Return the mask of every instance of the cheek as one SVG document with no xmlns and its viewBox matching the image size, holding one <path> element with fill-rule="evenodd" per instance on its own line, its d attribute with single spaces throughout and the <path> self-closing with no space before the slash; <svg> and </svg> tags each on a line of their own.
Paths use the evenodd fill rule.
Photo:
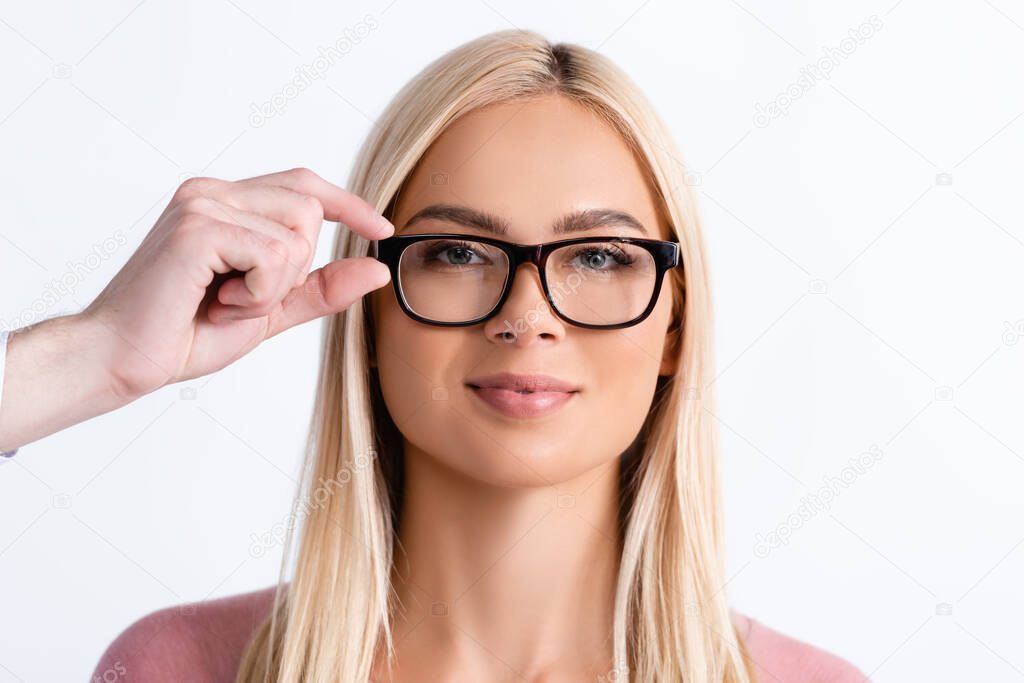
<svg viewBox="0 0 1024 683">
<path fill-rule="evenodd" d="M 597 390 L 590 397 L 592 404 L 588 417 L 602 440 L 624 450 L 636 435 L 646 418 L 657 383 L 664 335 L 659 333 L 656 324 L 644 329 L 643 324 L 613 333 L 595 343 L 588 356 L 588 374 Z"/>
<path fill-rule="evenodd" d="M 399 428 L 428 401 L 437 395 L 435 389 L 443 386 L 441 378 L 433 375 L 444 365 L 441 359 L 445 349 L 437 347 L 437 340 L 420 325 L 406 316 L 392 297 L 379 302 L 376 317 L 376 356 L 382 392 L 388 409 Z"/>
<path fill-rule="evenodd" d="M 655 308 L 649 317 L 638 325 L 621 330 L 588 336 L 587 371 L 600 389 L 599 404 L 600 416 L 595 415 L 595 420 L 606 419 L 619 423 L 624 431 L 630 431 L 630 440 L 640 428 L 647 415 L 656 388 L 665 348 L 667 330 L 672 312 L 671 293 L 663 291 Z"/>
<path fill-rule="evenodd" d="M 376 316 L 378 372 L 383 398 L 392 419 L 405 440 L 417 450 L 453 465 L 452 459 L 465 452 L 474 450 L 473 445 L 461 443 L 466 430 L 459 410 L 461 367 L 462 360 L 472 342 L 465 332 L 458 329 L 423 325 L 409 318 L 392 297 L 380 301 Z"/>
</svg>

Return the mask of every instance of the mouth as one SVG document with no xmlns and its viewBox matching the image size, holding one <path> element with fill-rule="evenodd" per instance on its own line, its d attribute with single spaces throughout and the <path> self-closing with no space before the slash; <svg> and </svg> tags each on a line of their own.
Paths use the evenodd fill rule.
<svg viewBox="0 0 1024 683">
<path fill-rule="evenodd" d="M 520 394 L 545 393 L 577 393 L 582 389 L 578 384 L 549 375 L 535 374 L 498 373 L 469 379 L 466 383 L 469 387 L 481 389 L 499 389 Z"/>
<path fill-rule="evenodd" d="M 489 389 L 500 390 L 521 395 L 529 395 L 541 393 L 567 393 L 565 394 L 578 393 L 575 391 L 556 391 L 540 390 L 518 389 L 507 387 L 496 386 L 492 387 L 484 387 L 468 383 L 466 385 L 472 389 Z"/>
<path fill-rule="evenodd" d="M 476 378 L 466 382 L 466 386 L 485 404 L 506 417 L 522 420 L 546 416 L 555 413 L 572 400 L 580 391 L 579 385 L 546 375 L 516 375 L 509 373 Z"/>
</svg>

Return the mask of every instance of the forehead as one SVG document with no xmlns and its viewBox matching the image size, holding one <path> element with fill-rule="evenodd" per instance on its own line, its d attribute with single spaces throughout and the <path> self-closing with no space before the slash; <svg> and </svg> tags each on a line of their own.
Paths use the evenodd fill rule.
<svg viewBox="0 0 1024 683">
<path fill-rule="evenodd" d="M 550 238 L 557 219 L 571 212 L 590 209 L 607 209 L 626 212 L 637 218 L 652 238 L 669 239 L 667 228 L 659 221 L 655 196 L 638 161 L 624 140 L 604 121 L 579 104 L 557 94 L 537 98 L 504 102 L 478 109 L 458 119 L 431 145 L 406 183 L 399 198 L 393 221 L 401 233 L 406 221 L 423 208 L 435 204 L 463 206 L 501 216 L 509 225 L 509 239 L 524 242 L 539 242 Z M 416 231 L 425 232 L 444 226 L 417 224 Z"/>
</svg>

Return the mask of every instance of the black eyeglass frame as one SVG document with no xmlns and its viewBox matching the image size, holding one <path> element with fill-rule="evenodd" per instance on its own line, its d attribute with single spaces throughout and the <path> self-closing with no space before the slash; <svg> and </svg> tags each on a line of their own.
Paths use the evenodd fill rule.
<svg viewBox="0 0 1024 683">
<path fill-rule="evenodd" d="M 393 289 L 403 311 L 414 320 L 428 324 L 447 327 L 463 327 L 475 325 L 490 319 L 503 307 L 511 291 L 520 264 L 533 263 L 538 269 L 545 297 L 550 307 L 560 319 L 575 326 L 590 329 L 620 329 L 636 325 L 648 317 L 656 305 L 666 272 L 675 267 L 683 268 L 679 242 L 618 236 L 591 236 L 567 239 L 535 244 L 520 244 L 481 235 L 458 233 L 425 233 L 421 234 L 396 235 L 380 240 L 371 241 L 370 256 L 384 263 L 389 267 Z M 545 269 L 548 257 L 555 249 L 576 244 L 608 242 L 630 244 L 643 248 L 652 255 L 656 270 L 655 281 L 650 301 L 644 311 L 629 321 L 611 324 L 582 323 L 571 318 L 559 310 L 549 290 Z M 502 292 L 493 308 L 478 318 L 461 322 L 437 321 L 417 314 L 409 305 L 401 288 L 399 270 L 401 255 L 411 244 L 432 239 L 456 239 L 480 242 L 499 248 L 507 255 L 508 271 Z"/>
</svg>

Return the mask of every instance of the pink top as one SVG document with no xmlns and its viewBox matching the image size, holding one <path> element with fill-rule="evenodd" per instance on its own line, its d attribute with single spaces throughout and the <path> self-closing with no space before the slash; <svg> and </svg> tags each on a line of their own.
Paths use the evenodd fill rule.
<svg viewBox="0 0 1024 683">
<path fill-rule="evenodd" d="M 192 683 L 229 683 L 234 680 L 245 644 L 272 607 L 274 590 L 272 586 L 261 590 L 202 602 L 164 608 L 139 619 L 123 630 L 104 652 L 90 680 L 115 680 L 114 676 L 126 676 L 133 680 L 155 683 L 188 681 Z M 766 683 L 870 683 L 868 677 L 849 662 L 832 653 L 778 632 L 751 618 L 732 611 L 755 666 L 757 678 Z"/>
</svg>

